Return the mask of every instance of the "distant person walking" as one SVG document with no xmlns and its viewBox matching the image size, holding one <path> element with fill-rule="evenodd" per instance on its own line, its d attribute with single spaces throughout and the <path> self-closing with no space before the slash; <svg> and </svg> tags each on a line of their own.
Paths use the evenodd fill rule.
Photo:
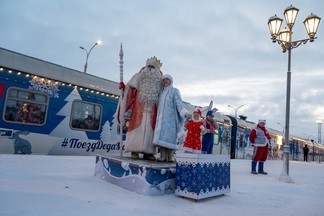
<svg viewBox="0 0 324 216">
<path fill-rule="evenodd" d="M 264 163 L 267 159 L 267 157 L 269 149 L 270 141 L 271 137 L 265 127 L 266 121 L 264 120 L 259 120 L 259 121 L 256 128 L 252 129 L 252 130 L 249 137 L 250 142 L 254 148 L 253 157 L 252 155 L 251 173 L 254 174 L 262 174 L 267 175 L 267 172 L 264 171 Z M 256 172 L 256 167 L 258 162 L 259 163 L 258 168 L 258 172 Z"/>
<path fill-rule="evenodd" d="M 304 161 L 308 161 L 308 157 L 309 149 L 307 145 L 307 144 L 303 147 Z"/>
</svg>

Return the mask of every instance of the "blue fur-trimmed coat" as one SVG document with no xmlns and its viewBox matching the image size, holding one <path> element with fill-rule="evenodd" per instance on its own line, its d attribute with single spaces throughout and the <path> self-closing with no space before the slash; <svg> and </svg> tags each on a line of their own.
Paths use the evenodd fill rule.
<svg viewBox="0 0 324 216">
<path fill-rule="evenodd" d="M 179 90 L 172 86 L 172 77 L 171 79 L 171 84 L 168 86 L 163 88 L 163 90 L 160 95 L 158 108 L 156 125 L 154 133 L 153 144 L 170 149 L 177 149 L 177 135 L 184 123 L 185 115 L 189 112 L 185 108 Z"/>
</svg>

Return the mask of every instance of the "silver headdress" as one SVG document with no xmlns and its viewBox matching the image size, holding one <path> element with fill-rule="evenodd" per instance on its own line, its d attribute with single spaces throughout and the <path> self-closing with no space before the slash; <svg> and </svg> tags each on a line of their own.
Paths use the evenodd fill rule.
<svg viewBox="0 0 324 216">
<path fill-rule="evenodd" d="M 148 58 L 146 62 L 146 66 L 149 66 L 150 65 L 159 70 L 160 70 L 160 69 L 162 65 L 162 63 L 154 56 L 155 57 Z"/>
</svg>

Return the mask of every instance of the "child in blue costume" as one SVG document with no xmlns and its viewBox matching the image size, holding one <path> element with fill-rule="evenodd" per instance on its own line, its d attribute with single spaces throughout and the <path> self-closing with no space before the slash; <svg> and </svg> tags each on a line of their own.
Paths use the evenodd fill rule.
<svg viewBox="0 0 324 216">
<path fill-rule="evenodd" d="M 213 119 L 214 116 L 212 111 L 208 111 L 206 115 L 206 119 L 203 122 L 204 126 L 206 129 L 206 133 L 203 135 L 202 140 L 202 153 L 205 154 L 212 154 L 213 150 L 214 142 L 214 138 L 215 130 L 217 129 L 217 125 L 215 121 Z"/>
</svg>

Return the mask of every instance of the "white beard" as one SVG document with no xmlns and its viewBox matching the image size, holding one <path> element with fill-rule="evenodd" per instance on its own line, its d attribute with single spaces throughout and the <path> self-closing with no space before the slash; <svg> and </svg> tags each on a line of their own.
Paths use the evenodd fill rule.
<svg viewBox="0 0 324 216">
<path fill-rule="evenodd" d="M 154 69 L 156 68 L 150 68 L 146 67 L 140 71 L 139 76 L 139 98 L 142 103 L 144 103 L 145 107 L 150 107 L 158 102 L 158 99 L 161 88 L 162 80 L 162 76 L 159 70 Z"/>
</svg>

